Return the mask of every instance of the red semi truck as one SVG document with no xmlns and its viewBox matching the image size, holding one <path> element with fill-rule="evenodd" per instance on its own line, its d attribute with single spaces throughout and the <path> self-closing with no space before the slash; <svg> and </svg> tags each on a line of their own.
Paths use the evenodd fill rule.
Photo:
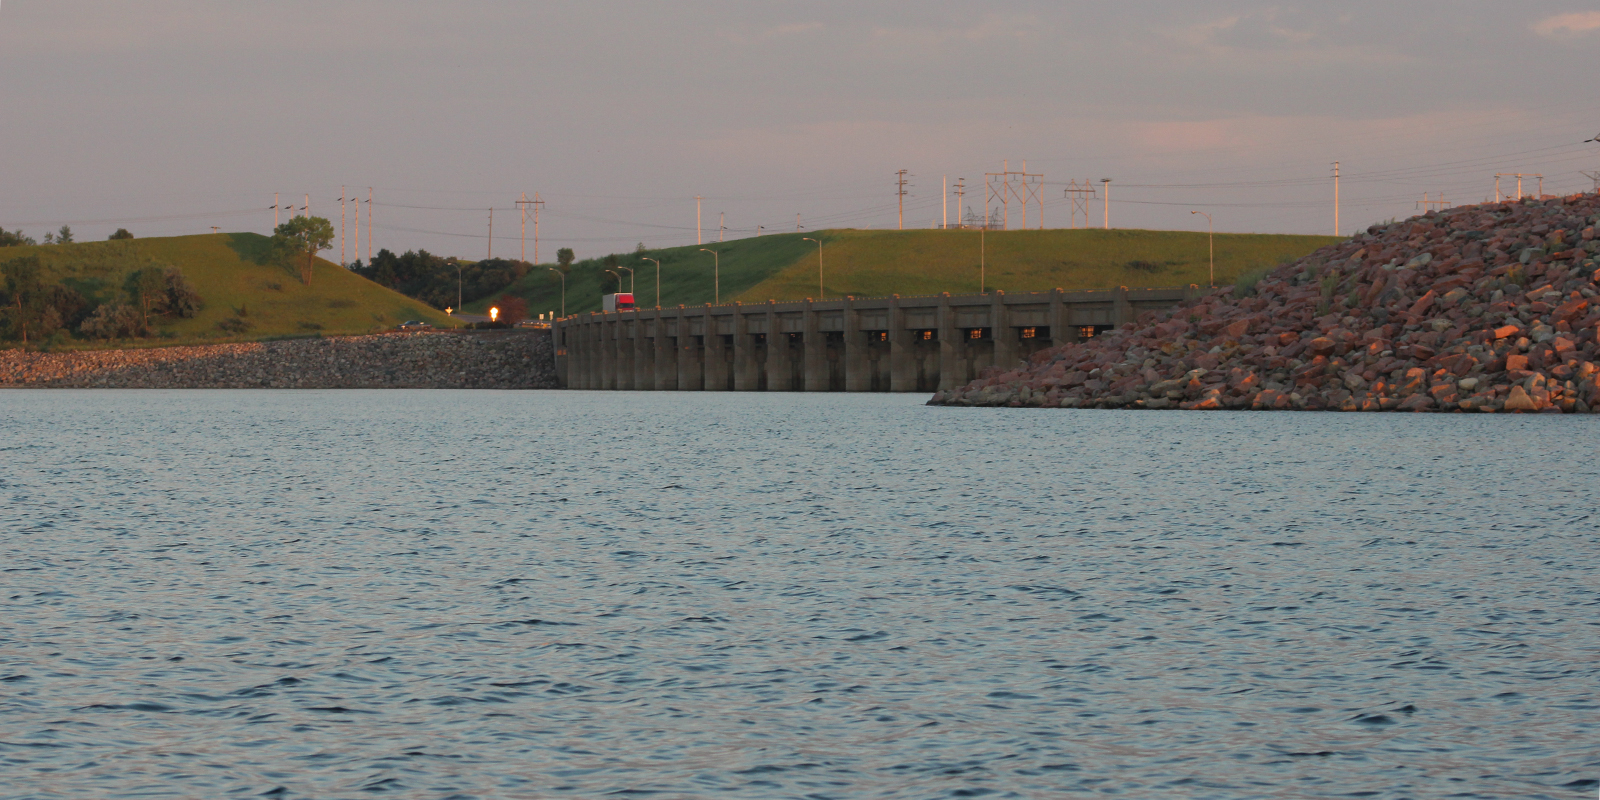
<svg viewBox="0 0 1600 800">
<path fill-rule="evenodd" d="M 608 312 L 613 312 L 623 310 L 631 310 L 636 308 L 633 293 L 616 293 L 603 295 L 603 311 Z"/>
</svg>

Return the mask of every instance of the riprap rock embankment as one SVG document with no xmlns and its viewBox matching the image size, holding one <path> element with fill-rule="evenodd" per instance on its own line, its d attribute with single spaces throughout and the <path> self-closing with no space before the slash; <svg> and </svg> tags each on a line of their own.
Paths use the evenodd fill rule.
<svg viewBox="0 0 1600 800">
<path fill-rule="evenodd" d="M 58 352 L 0 351 L 0 386 L 52 388 L 420 388 L 543 389 L 556 387 L 552 342 L 548 331 L 510 331 L 463 334 L 441 332 L 379 335 L 143 349 Z"/>
<path fill-rule="evenodd" d="M 1027 365 L 1008 371 L 992 369 L 970 385 L 936 394 L 930 404 L 1088 408 L 1266 409 L 1585 413 L 1600 410 L 1596 333 L 1600 320 L 1595 226 L 1600 220 L 1600 195 L 1588 195 L 1466 206 L 1377 227 L 1270 272 L 1243 298 L 1228 286 L 1169 312 L 1148 312 L 1136 323 L 1084 342 L 1036 353 Z"/>
</svg>

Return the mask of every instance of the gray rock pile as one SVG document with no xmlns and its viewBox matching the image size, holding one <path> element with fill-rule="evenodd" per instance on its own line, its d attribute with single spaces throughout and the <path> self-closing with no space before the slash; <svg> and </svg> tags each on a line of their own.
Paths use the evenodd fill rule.
<svg viewBox="0 0 1600 800">
<path fill-rule="evenodd" d="M 992 368 L 968 386 L 936 394 L 929 404 L 1087 408 L 1266 409 L 1582 413 L 1600 411 L 1596 336 L 1600 313 L 1595 226 L 1600 220 L 1600 194 L 1465 206 L 1376 227 L 1272 271 L 1248 291 L 1225 287 L 1169 312 L 1146 312 L 1138 322 L 1090 340 L 1036 353 L 1027 364 L 1009 372 Z"/>
<path fill-rule="evenodd" d="M 519 331 L 478 334 L 408 333 L 201 346 L 49 353 L 14 350 L 0 351 L 0 387 L 102 388 L 427 388 L 534 389 L 556 388 L 553 350 L 549 331 Z"/>
</svg>

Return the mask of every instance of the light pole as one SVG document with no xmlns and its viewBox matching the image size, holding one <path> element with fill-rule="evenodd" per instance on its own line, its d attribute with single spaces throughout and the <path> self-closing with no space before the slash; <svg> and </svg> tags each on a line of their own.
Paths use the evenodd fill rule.
<svg viewBox="0 0 1600 800">
<path fill-rule="evenodd" d="M 980 294 L 985 294 L 986 272 L 986 232 L 989 222 L 987 212 L 980 228 Z"/>
<path fill-rule="evenodd" d="M 653 261 L 656 266 L 656 289 L 655 306 L 658 310 L 661 307 L 660 302 L 660 261 L 649 257 L 640 256 L 642 260 Z"/>
<path fill-rule="evenodd" d="M 565 318 L 565 273 L 555 268 L 547 268 L 548 270 L 557 274 L 561 279 L 561 316 Z"/>
<path fill-rule="evenodd" d="M 634 279 L 634 269 L 619 265 L 618 264 L 618 269 L 629 271 L 630 277 L 629 294 L 633 293 L 635 284 Z M 619 289 L 620 291 L 620 284 Z"/>
<path fill-rule="evenodd" d="M 825 291 L 823 287 L 823 272 L 822 249 L 822 243 L 819 239 L 815 239 L 808 237 L 802 237 L 803 240 L 815 242 L 818 246 L 819 268 L 819 293 L 818 300 L 825 299 Z"/>
<path fill-rule="evenodd" d="M 720 267 L 719 265 L 720 259 L 718 251 L 704 248 L 699 249 L 704 252 L 712 252 L 714 256 L 714 304 L 720 305 Z"/>
<path fill-rule="evenodd" d="M 460 263 L 458 260 L 455 264 L 458 271 L 458 302 L 456 306 L 458 309 L 462 307 L 462 268 Z"/>
<path fill-rule="evenodd" d="M 1191 211 L 1191 214 L 1199 214 L 1207 217 L 1208 221 L 1208 244 L 1210 268 L 1210 286 L 1215 287 L 1214 254 L 1214 234 L 1211 214 L 1200 211 Z"/>
<path fill-rule="evenodd" d="M 620 292 L 621 290 L 621 284 L 620 273 L 608 268 L 601 271 L 612 274 L 617 280 L 617 291 Z"/>
</svg>

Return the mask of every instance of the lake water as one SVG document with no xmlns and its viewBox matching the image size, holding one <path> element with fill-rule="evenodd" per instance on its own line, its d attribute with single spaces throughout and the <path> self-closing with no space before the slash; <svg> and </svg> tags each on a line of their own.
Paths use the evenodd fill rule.
<svg viewBox="0 0 1600 800">
<path fill-rule="evenodd" d="M 0 393 L 0 790 L 4 798 L 413 798 L 580 797 L 881 798 L 1118 796 L 1132 798 L 1594 798 L 1600 776 L 1600 468 L 1594 456 L 1600 418 L 1563 417 L 1131 412 L 924 408 L 922 396 L 533 392 L 9 391 Z"/>
</svg>

